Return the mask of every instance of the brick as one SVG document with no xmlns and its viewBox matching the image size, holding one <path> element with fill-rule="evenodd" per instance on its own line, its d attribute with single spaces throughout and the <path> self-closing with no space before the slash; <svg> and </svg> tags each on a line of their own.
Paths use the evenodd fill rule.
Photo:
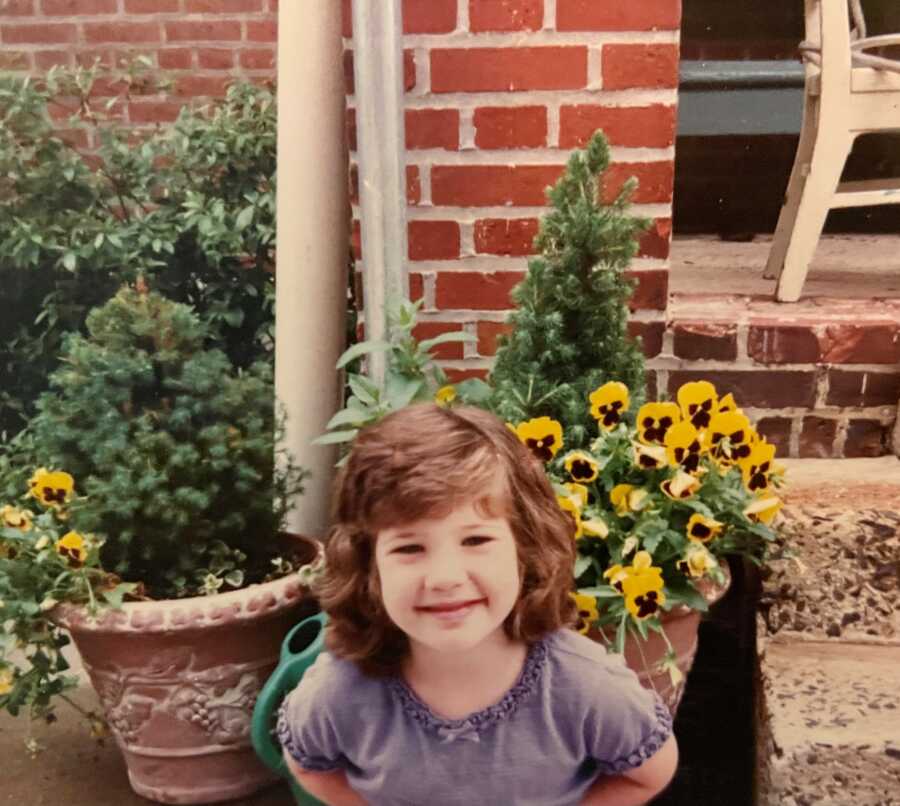
<svg viewBox="0 0 900 806">
<path fill-rule="evenodd" d="M 677 88 L 679 56 L 678 46 L 667 44 L 608 44 L 603 46 L 601 56 L 603 89 L 608 90 L 617 90 L 635 88 Z"/>
<path fill-rule="evenodd" d="M 829 387 L 826 401 L 828 405 L 860 407 L 865 406 L 896 406 L 900 397 L 900 374 L 851 371 L 829 369 L 828 374 Z"/>
<path fill-rule="evenodd" d="M 83 129 L 57 129 L 55 134 L 64 142 L 71 147 L 79 149 L 87 149 L 90 145 L 90 139 L 87 131 Z"/>
<path fill-rule="evenodd" d="M 356 151 L 358 143 L 357 138 L 356 109 L 352 108 L 347 108 L 345 112 L 345 125 L 348 149 L 352 152 Z"/>
<path fill-rule="evenodd" d="M 486 381 L 489 373 L 488 369 L 472 368 L 460 369 L 447 367 L 445 370 L 448 382 L 454 384 L 470 379 L 475 378 Z"/>
<path fill-rule="evenodd" d="M 22 44 L 42 44 L 75 43 L 77 35 L 77 29 L 75 25 L 70 23 L 43 23 L 37 24 L 0 25 L 0 35 L 4 48 L 9 45 Z"/>
<path fill-rule="evenodd" d="M 413 330 L 413 336 L 419 341 L 429 339 L 448 332 L 461 332 L 462 328 L 459 324 L 431 322 L 419 322 Z M 462 342 L 452 342 L 438 345 L 430 352 L 439 360 L 462 360 L 464 356 L 464 347 Z"/>
<path fill-rule="evenodd" d="M 641 107 L 615 107 L 591 105 L 562 106 L 560 110 L 560 146 L 564 148 L 584 147 L 597 129 L 602 129 L 612 146 L 661 148 L 671 146 L 675 142 L 676 119 L 676 109 L 674 105 L 654 104 Z"/>
<path fill-rule="evenodd" d="M 166 36 L 169 42 L 188 41 L 239 41 L 241 37 L 241 22 L 234 20 L 178 20 L 165 22 Z M 249 26 L 260 23 L 248 23 L 248 39 L 252 39 L 249 35 Z"/>
<path fill-rule="evenodd" d="M 483 321 L 479 321 L 476 326 L 477 338 L 477 351 L 479 355 L 487 357 L 495 355 L 498 347 L 498 340 L 500 336 L 507 335 L 512 331 L 512 326 L 506 323 Z"/>
<path fill-rule="evenodd" d="M 159 67 L 162 69 L 188 69 L 192 67 L 193 63 L 193 51 L 189 49 L 179 49 L 163 49 L 158 52 Z"/>
<path fill-rule="evenodd" d="M 647 322 L 629 321 L 627 326 L 629 335 L 633 338 L 640 338 L 642 350 L 646 358 L 652 358 L 657 356 L 661 353 L 663 337 L 665 330 L 665 324 L 662 322 Z"/>
<path fill-rule="evenodd" d="M 480 92 L 577 89 L 584 88 L 587 82 L 587 48 L 582 46 L 549 46 L 545 47 L 461 48 L 431 50 L 431 90 L 436 93 L 449 92 Z"/>
<path fill-rule="evenodd" d="M 446 260 L 459 258 L 460 252 L 460 228 L 458 223 L 454 221 L 409 221 L 408 226 L 408 255 L 410 260 Z"/>
<path fill-rule="evenodd" d="M 773 326 L 751 326 L 749 330 L 747 348 L 749 356 L 756 362 L 766 364 L 797 363 L 817 363 L 821 358 L 818 340 L 811 327 L 805 326 L 771 325 Z"/>
<path fill-rule="evenodd" d="M 436 148 L 456 151 L 459 147 L 459 134 L 460 118 L 459 111 L 455 109 L 411 109 L 405 111 L 405 140 L 407 149 L 427 149 Z"/>
<path fill-rule="evenodd" d="M 548 124 L 546 107 L 541 106 L 529 106 L 525 107 L 482 107 L 474 110 L 473 123 L 475 130 L 475 145 L 481 149 L 526 148 L 546 147 L 547 141 Z"/>
<path fill-rule="evenodd" d="M 418 166 L 406 166 L 406 176 L 407 200 L 408 204 L 415 205 L 419 204 L 421 200 L 421 188 L 420 175 Z"/>
<path fill-rule="evenodd" d="M 239 62 L 241 67 L 248 70 L 274 70 L 276 66 L 276 53 L 274 49 L 270 48 L 253 48 L 239 51 Z"/>
<path fill-rule="evenodd" d="M 759 420 L 756 424 L 756 429 L 758 433 L 765 437 L 767 441 L 776 447 L 776 455 L 781 456 L 787 456 L 790 452 L 791 419 L 780 417 L 767 417 Z"/>
<path fill-rule="evenodd" d="M 352 37 L 353 33 L 352 22 L 352 0 L 342 0 L 341 10 L 342 12 L 342 33 L 343 37 L 348 38 Z"/>
<path fill-rule="evenodd" d="M 83 34 L 86 42 L 90 43 L 121 42 L 135 43 L 136 42 L 145 43 L 161 41 L 161 32 L 157 23 L 115 22 L 108 23 L 85 23 L 83 27 Z"/>
<path fill-rule="evenodd" d="M 124 11 L 128 14 L 144 14 L 171 13 L 180 11 L 180 0 L 124 0 Z"/>
<path fill-rule="evenodd" d="M 704 370 L 674 370 L 669 373 L 668 391 L 673 400 L 680 385 L 690 381 L 707 380 L 714 384 L 721 396 L 731 392 L 742 407 L 776 408 L 797 407 L 812 409 L 816 398 L 816 372 L 773 370 L 742 371 Z"/>
<path fill-rule="evenodd" d="M 130 121 L 136 124 L 170 122 L 175 120 L 183 107 L 183 103 L 148 99 L 131 100 L 128 107 Z"/>
<path fill-rule="evenodd" d="M 260 12 L 264 10 L 262 0 L 186 0 L 185 12 L 190 13 L 215 14 L 251 12 Z"/>
<path fill-rule="evenodd" d="M 42 0 L 41 7 L 42 13 L 46 16 L 63 16 L 109 14 L 118 13 L 117 0 Z"/>
<path fill-rule="evenodd" d="M 33 52 L 35 67 L 41 71 L 47 71 L 52 67 L 58 65 L 71 66 L 72 62 L 72 52 L 63 50 L 41 50 Z"/>
<path fill-rule="evenodd" d="M 203 76 L 199 75 L 188 74 L 179 76 L 175 82 L 174 89 L 174 95 L 182 97 L 196 97 L 201 96 L 224 97 L 227 86 L 233 79 L 226 75 Z"/>
<path fill-rule="evenodd" d="M 277 43 L 277 22 L 273 20 L 265 21 L 248 21 L 246 24 L 246 40 L 252 42 L 262 42 Z"/>
<path fill-rule="evenodd" d="M 512 205 L 539 206 L 546 203 L 546 189 L 556 182 L 563 170 L 562 166 L 444 166 L 435 165 L 432 169 L 432 201 L 434 205 L 464 206 L 489 206 Z"/>
<path fill-rule="evenodd" d="M 586 0 L 557 0 L 557 14 L 556 27 L 558 31 L 631 31 L 676 30 L 680 27 L 681 15 L 681 0 Z"/>
<path fill-rule="evenodd" d="M 737 359 L 737 331 L 735 325 L 697 322 L 682 322 L 674 326 L 674 354 L 678 357 L 690 360 L 708 360 L 731 361 Z"/>
<path fill-rule="evenodd" d="M 354 220 L 353 223 L 351 233 L 351 246 L 355 260 L 359 260 L 362 258 L 361 239 L 361 224 L 359 220 Z M 361 292 L 360 293 L 359 299 L 362 299 Z"/>
<path fill-rule="evenodd" d="M 403 61 L 404 75 L 404 91 L 409 91 L 415 88 L 417 77 L 414 53 L 410 48 L 404 51 Z M 355 86 L 353 50 L 345 50 L 343 56 L 344 77 L 347 94 L 352 95 L 355 93 Z"/>
<path fill-rule="evenodd" d="M 640 310 L 666 310 L 668 299 L 668 269 L 656 269 L 652 270 L 634 271 L 626 272 L 626 276 L 632 280 L 636 280 L 637 284 L 629 301 L 629 307 L 631 311 Z"/>
<path fill-rule="evenodd" d="M 537 219 L 527 218 L 519 219 L 483 219 L 475 221 L 474 230 L 475 253 L 511 256 L 525 256 L 533 253 L 533 242 L 539 228 L 539 223 Z"/>
<path fill-rule="evenodd" d="M 669 258 L 672 232 L 672 219 L 666 218 L 664 219 L 657 219 L 651 224 L 650 228 L 639 237 L 638 256 L 650 258 L 665 259 Z"/>
<path fill-rule="evenodd" d="M 403 0 L 402 5 L 403 32 L 407 34 L 433 34 L 448 33 L 456 30 L 457 14 L 457 0 Z"/>
<path fill-rule="evenodd" d="M 544 13 L 543 0 L 461 0 L 469 3 L 469 30 L 473 32 L 506 31 L 536 31 L 542 28 Z"/>
<path fill-rule="evenodd" d="M 876 420 L 852 419 L 848 425 L 844 450 L 844 456 L 848 458 L 877 457 L 888 453 L 888 428 Z"/>
<path fill-rule="evenodd" d="M 234 59 L 234 51 L 230 49 L 206 48 L 198 49 L 198 64 L 201 69 L 229 69 L 233 67 Z"/>
<path fill-rule="evenodd" d="M 29 53 L 22 51 L 5 51 L 0 50 L 0 70 L 29 70 L 31 66 Z M 57 50 L 53 53 L 60 53 Z"/>
<path fill-rule="evenodd" d="M 441 310 L 462 309 L 489 310 L 505 310 L 513 307 L 509 295 L 511 290 L 523 277 L 523 272 L 457 272 L 441 272 L 436 275 L 436 307 Z"/>
<path fill-rule="evenodd" d="M 417 301 L 424 296 L 424 282 L 423 275 L 418 273 L 410 272 L 408 278 L 410 299 L 413 301 Z"/>
<path fill-rule="evenodd" d="M 895 323 L 876 325 L 857 325 L 847 324 L 829 325 L 820 339 L 822 361 L 829 363 L 891 364 L 900 363 L 900 328 Z"/>
<path fill-rule="evenodd" d="M 610 204 L 620 192 L 625 181 L 632 177 L 638 179 L 638 185 L 631 198 L 632 203 L 669 203 L 672 199 L 674 176 L 674 164 L 671 160 L 663 162 L 639 163 L 614 163 L 607 169 L 603 179 L 603 201 Z"/>
<path fill-rule="evenodd" d="M 801 458 L 828 458 L 834 455 L 834 443 L 837 432 L 837 420 L 811 416 L 803 418 L 799 444 L 799 454 Z"/>
<path fill-rule="evenodd" d="M 34 14 L 34 0 L 5 0 L 2 9 L 3 16 L 7 17 L 16 16 L 30 16 Z"/>
</svg>

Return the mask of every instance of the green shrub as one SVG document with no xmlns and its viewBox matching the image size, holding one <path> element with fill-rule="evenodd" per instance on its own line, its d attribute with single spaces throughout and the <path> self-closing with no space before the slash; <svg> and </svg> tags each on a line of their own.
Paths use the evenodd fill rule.
<svg viewBox="0 0 900 806">
<path fill-rule="evenodd" d="M 10 381 L 0 385 L 0 442 L 21 430 L 57 361 L 64 333 L 82 331 L 88 311 L 111 297 L 122 284 L 144 275 L 155 289 L 174 300 L 189 304 L 215 327 L 207 335 L 240 368 L 269 356 L 274 330 L 274 269 L 276 126 L 275 98 L 272 89 L 245 83 L 231 85 L 224 100 L 203 109 L 184 109 L 175 124 L 141 136 L 115 116 L 117 102 L 131 95 L 158 88 L 146 79 L 146 67 L 137 63 L 120 72 L 101 67 L 53 70 L 39 82 L 16 76 L 0 76 L 0 311 L 0 376 Z M 99 83 L 114 81 L 121 94 L 108 100 L 95 97 Z M 87 156 L 75 145 L 87 135 L 95 147 Z"/>
</svg>

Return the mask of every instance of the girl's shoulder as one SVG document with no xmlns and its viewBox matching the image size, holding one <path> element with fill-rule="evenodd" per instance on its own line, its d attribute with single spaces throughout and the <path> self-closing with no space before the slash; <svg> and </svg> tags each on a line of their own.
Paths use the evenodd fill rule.
<svg viewBox="0 0 900 806">
<path fill-rule="evenodd" d="M 596 672 L 599 664 L 601 668 L 613 670 L 627 669 L 621 655 L 610 652 L 600 643 L 589 638 L 569 628 L 561 628 L 549 634 L 545 640 L 549 656 L 559 665 L 570 668 L 576 672 L 582 669 L 590 669 Z"/>
</svg>

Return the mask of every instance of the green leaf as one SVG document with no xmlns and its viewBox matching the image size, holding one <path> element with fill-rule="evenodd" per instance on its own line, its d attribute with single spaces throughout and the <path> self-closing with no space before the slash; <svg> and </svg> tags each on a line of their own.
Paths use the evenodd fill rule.
<svg viewBox="0 0 900 806">
<path fill-rule="evenodd" d="M 343 443 L 352 441 L 358 433 L 358 429 L 338 431 L 325 434 L 312 440 L 310 444 L 315 445 L 323 445 Z"/>
<path fill-rule="evenodd" d="M 353 393 L 357 397 L 365 404 L 369 406 L 377 405 L 380 395 L 378 388 L 365 376 L 352 374 L 347 377 L 347 383 Z"/>
<path fill-rule="evenodd" d="M 77 259 L 76 255 L 72 252 L 68 252 L 64 254 L 62 259 L 62 263 L 65 268 L 70 271 L 74 271 L 77 265 Z"/>
<path fill-rule="evenodd" d="M 239 231 L 246 229 L 252 222 L 255 212 L 255 207 L 252 206 L 243 208 L 235 220 L 235 228 Z"/>
<path fill-rule="evenodd" d="M 390 404 L 392 410 L 396 410 L 404 407 L 410 404 L 416 396 L 424 387 L 424 381 L 421 379 L 413 379 L 396 376 L 388 377 L 385 393 L 386 399 Z"/>
<path fill-rule="evenodd" d="M 477 342 L 477 336 L 461 331 L 453 331 L 440 334 L 432 338 L 419 342 L 419 348 L 425 352 L 430 352 L 434 347 L 444 343 L 459 342 Z"/>
<path fill-rule="evenodd" d="M 574 565 L 574 570 L 573 574 L 575 579 L 579 578 L 592 564 L 592 557 L 580 555 L 576 559 Z M 585 593 L 585 590 L 579 590 L 580 593 Z"/>
<path fill-rule="evenodd" d="M 132 593 L 137 587 L 137 583 L 121 583 L 112 589 L 100 591 L 98 595 L 108 604 L 115 609 L 121 609 L 125 596 Z"/>
<path fill-rule="evenodd" d="M 458 396 L 465 402 L 474 405 L 481 405 L 486 403 L 492 394 L 492 387 L 482 379 L 478 378 L 468 378 L 454 385 Z"/>
<path fill-rule="evenodd" d="M 337 426 L 351 425 L 358 428 L 364 425 L 374 417 L 374 413 L 367 409 L 357 409 L 345 408 L 336 413 L 328 422 L 326 426 L 327 431 L 339 427 Z"/>
<path fill-rule="evenodd" d="M 392 345 L 388 342 L 382 341 L 369 340 L 355 344 L 349 348 L 340 356 L 336 365 L 336 369 L 341 369 L 350 362 L 361 356 L 376 352 L 384 352 L 392 349 Z"/>
</svg>

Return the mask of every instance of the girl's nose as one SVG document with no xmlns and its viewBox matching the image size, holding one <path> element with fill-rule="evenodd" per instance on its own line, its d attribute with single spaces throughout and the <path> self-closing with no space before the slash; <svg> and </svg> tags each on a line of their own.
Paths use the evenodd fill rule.
<svg viewBox="0 0 900 806">
<path fill-rule="evenodd" d="M 466 577 L 466 571 L 461 557 L 453 552 L 442 552 L 433 556 L 426 570 L 425 586 L 432 589 L 451 589 L 463 583 Z"/>
</svg>

